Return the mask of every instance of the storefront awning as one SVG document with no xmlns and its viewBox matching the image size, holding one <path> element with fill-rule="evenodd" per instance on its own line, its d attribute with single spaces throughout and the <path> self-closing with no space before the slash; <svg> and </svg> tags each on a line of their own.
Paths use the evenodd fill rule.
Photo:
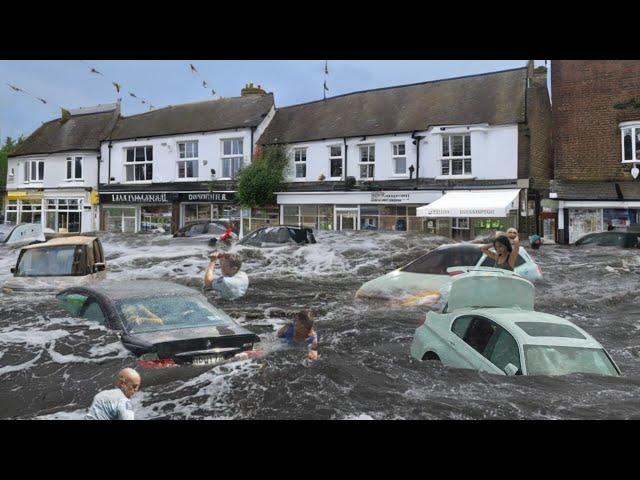
<svg viewBox="0 0 640 480">
<path fill-rule="evenodd" d="M 517 209 L 517 198 L 521 189 L 503 189 L 497 190 L 453 191 L 448 192 L 439 199 L 430 204 L 417 208 L 417 217 L 471 217 L 475 218 L 498 217 L 507 217 L 510 210 Z"/>
</svg>

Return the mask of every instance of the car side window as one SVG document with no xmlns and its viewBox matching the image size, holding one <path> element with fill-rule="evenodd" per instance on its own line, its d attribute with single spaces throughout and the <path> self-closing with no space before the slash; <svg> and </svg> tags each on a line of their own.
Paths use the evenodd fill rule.
<svg viewBox="0 0 640 480">
<path fill-rule="evenodd" d="M 188 236 L 191 236 L 203 234 L 207 225 L 208 224 L 195 224 L 189 229 Z"/>
<path fill-rule="evenodd" d="M 495 325 L 495 331 L 483 355 L 497 367 L 504 371 L 506 365 L 510 363 L 514 365 L 520 370 L 521 366 L 518 346 L 513 336 L 502 327 Z"/>
<path fill-rule="evenodd" d="M 88 298 L 88 296 L 76 293 L 66 293 L 60 294 L 57 297 L 59 303 L 70 315 L 75 316 L 80 316 L 80 312 L 83 306 Z"/>
<path fill-rule="evenodd" d="M 81 316 L 86 319 L 90 321 L 98 323 L 102 325 L 106 325 L 107 323 L 106 316 L 102 310 L 98 302 L 94 299 L 89 299 L 87 302 L 85 307 Z"/>
<path fill-rule="evenodd" d="M 496 325 L 486 319 L 479 317 L 474 317 L 463 338 L 464 342 L 466 343 L 479 353 L 484 355 L 485 350 L 491 339 L 496 329 Z"/>
<path fill-rule="evenodd" d="M 216 223 L 212 223 L 208 225 L 208 228 L 207 233 L 210 234 L 222 234 L 226 232 L 226 228 L 222 225 Z"/>
<path fill-rule="evenodd" d="M 454 320 L 453 325 L 452 323 L 451 331 L 456 335 L 462 339 L 464 339 L 465 334 L 470 324 L 473 317 L 465 316 L 467 317 L 460 317 Z"/>
<path fill-rule="evenodd" d="M 428 274 L 439 274 L 446 273 L 446 269 L 442 269 L 443 257 L 441 251 L 433 251 L 420 257 L 402 269 L 402 271 L 413 273 Z"/>
</svg>

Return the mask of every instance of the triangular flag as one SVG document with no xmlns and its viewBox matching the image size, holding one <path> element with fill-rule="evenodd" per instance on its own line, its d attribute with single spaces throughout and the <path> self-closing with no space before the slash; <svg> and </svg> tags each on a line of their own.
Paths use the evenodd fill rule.
<svg viewBox="0 0 640 480">
<path fill-rule="evenodd" d="M 204 79 L 202 83 L 204 88 L 205 88 L 209 87 L 207 85 L 207 83 Z"/>
<path fill-rule="evenodd" d="M 97 71 L 95 68 L 91 68 L 91 73 L 94 73 L 104 76 L 101 72 Z"/>
<path fill-rule="evenodd" d="M 329 90 L 326 83 L 326 81 L 325 79 L 324 86 L 324 90 L 328 91 Z"/>
<path fill-rule="evenodd" d="M 192 72 L 197 74 L 198 72 L 196 68 L 195 68 L 193 64 L 189 64 L 190 68 Z"/>
<path fill-rule="evenodd" d="M 215 90 L 212 89 L 211 91 L 213 96 L 217 95 L 216 94 Z"/>
<path fill-rule="evenodd" d="M 137 96 L 133 93 L 130 92 L 129 95 L 134 98 L 137 98 Z"/>
<path fill-rule="evenodd" d="M 70 111 L 61 107 L 61 123 L 63 123 L 70 119 L 71 114 Z"/>
<path fill-rule="evenodd" d="M 10 88 L 14 90 L 15 91 L 22 92 L 24 91 L 19 88 L 9 84 L 7 84 Z"/>
<path fill-rule="evenodd" d="M 329 74 L 328 67 L 328 65 L 326 61 L 325 63 L 325 74 Z"/>
<path fill-rule="evenodd" d="M 47 104 L 47 101 L 41 98 L 37 97 L 36 98 L 44 104 Z"/>
<path fill-rule="evenodd" d="M 119 93 L 121 88 L 121 85 L 115 82 L 112 82 L 112 84 L 113 84 L 117 91 L 117 93 Z"/>
</svg>

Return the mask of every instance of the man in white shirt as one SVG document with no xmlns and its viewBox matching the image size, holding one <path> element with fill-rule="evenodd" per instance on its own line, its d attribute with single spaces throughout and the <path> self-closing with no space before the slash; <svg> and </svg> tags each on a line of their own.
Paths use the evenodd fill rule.
<svg viewBox="0 0 640 480">
<path fill-rule="evenodd" d="M 119 372 L 115 385 L 117 388 L 100 392 L 95 396 L 89 411 L 85 417 L 86 420 L 134 420 L 134 412 L 129 399 L 137 392 L 140 386 L 140 376 L 136 371 L 130 368 L 125 368 Z"/>
<path fill-rule="evenodd" d="M 205 273 L 204 282 L 204 291 L 214 290 L 218 292 L 223 299 L 234 300 L 245 295 L 248 287 L 249 280 L 246 273 L 240 271 L 242 260 L 237 254 L 233 254 L 221 252 L 215 252 L 209 255 L 210 262 Z M 217 261 L 220 261 L 220 268 L 221 276 L 214 278 L 214 270 Z"/>
</svg>

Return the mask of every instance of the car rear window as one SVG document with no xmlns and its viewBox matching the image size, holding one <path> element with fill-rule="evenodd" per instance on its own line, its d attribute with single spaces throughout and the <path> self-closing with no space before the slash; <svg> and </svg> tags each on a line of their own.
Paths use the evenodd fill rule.
<svg viewBox="0 0 640 480">
<path fill-rule="evenodd" d="M 403 271 L 413 273 L 446 275 L 448 267 L 467 266 L 475 266 L 483 254 L 477 246 L 456 246 L 440 249 L 436 249 L 417 259 L 401 269 Z"/>
<path fill-rule="evenodd" d="M 542 322 L 515 322 L 515 324 L 521 328 L 527 335 L 535 337 L 554 337 L 573 338 L 585 340 L 587 339 L 578 330 L 573 327 L 568 325 Z"/>
</svg>

